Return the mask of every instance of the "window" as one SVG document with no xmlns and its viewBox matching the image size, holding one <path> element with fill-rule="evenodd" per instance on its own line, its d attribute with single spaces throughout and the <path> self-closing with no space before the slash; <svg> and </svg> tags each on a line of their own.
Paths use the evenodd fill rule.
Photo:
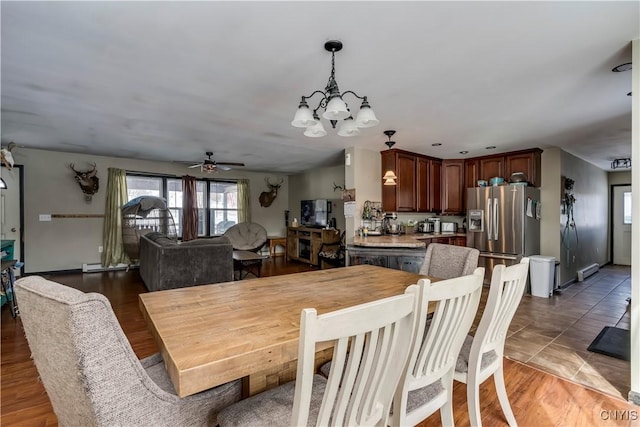
<svg viewBox="0 0 640 427">
<path fill-rule="evenodd" d="M 222 234 L 230 227 L 238 222 L 237 183 L 228 181 L 202 180 L 197 180 L 196 185 L 198 213 L 198 236 L 209 236 Z M 167 201 L 167 205 L 175 221 L 177 234 L 181 237 L 182 223 L 182 179 L 176 178 L 127 174 L 128 200 L 144 195 L 162 197 Z"/>
<path fill-rule="evenodd" d="M 624 192 L 623 195 L 623 224 L 631 224 L 632 222 L 632 196 L 631 198 L 632 193 L 630 192 Z"/>
<path fill-rule="evenodd" d="M 222 234 L 233 225 L 238 223 L 237 183 L 223 182 L 210 182 L 209 201 L 209 220 L 212 225 L 215 225 L 215 229 L 212 229 L 212 234 Z"/>
</svg>

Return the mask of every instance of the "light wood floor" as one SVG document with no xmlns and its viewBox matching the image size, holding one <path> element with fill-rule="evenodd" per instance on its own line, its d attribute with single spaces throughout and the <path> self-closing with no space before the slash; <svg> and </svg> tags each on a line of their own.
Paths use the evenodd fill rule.
<svg viewBox="0 0 640 427">
<path fill-rule="evenodd" d="M 640 407 L 632 405 L 620 398 L 602 393 L 512 360 L 505 360 L 505 379 L 513 410 L 520 426 L 563 426 L 586 425 L 623 426 L 640 425 L 637 421 L 633 424 L 630 418 L 640 418 Z M 5 426 L 57 426 L 57 421 L 45 391 L 38 379 L 38 374 L 30 358 L 30 352 L 23 333 L 20 319 L 13 319 L 5 305 L 1 314 L 0 425 Z M 155 352 L 156 347 L 138 308 L 138 294 L 146 291 L 136 270 L 127 272 L 51 275 L 49 279 L 89 292 L 100 292 L 107 296 L 122 327 L 138 357 L 145 357 Z M 497 400 L 493 383 L 488 380 L 481 388 L 482 419 L 485 426 L 506 425 Z M 262 275 L 274 275 L 305 271 L 312 268 L 298 263 L 285 264 L 282 257 L 264 263 Z M 455 424 L 462 426 L 469 425 L 466 409 L 466 393 L 464 384 L 456 384 L 454 391 Z M 440 425 L 439 415 L 435 414 L 420 425 L 425 426 Z"/>
</svg>

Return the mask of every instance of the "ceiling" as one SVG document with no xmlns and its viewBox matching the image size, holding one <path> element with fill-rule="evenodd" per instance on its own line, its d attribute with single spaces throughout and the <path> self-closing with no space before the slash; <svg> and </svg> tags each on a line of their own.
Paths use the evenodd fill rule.
<svg viewBox="0 0 640 427">
<path fill-rule="evenodd" d="M 386 150 L 384 130 L 395 129 L 396 148 L 444 158 L 464 158 L 535 147 L 559 147 L 608 171 L 612 159 L 631 156 L 631 72 L 612 73 L 612 67 L 631 61 L 631 40 L 640 37 L 640 2 L 305 2 L 1 2 L 1 140 L 3 148 L 11 140 L 24 147 L 162 161 L 199 161 L 209 149 L 220 162 L 244 162 L 247 170 L 294 174 L 310 168 L 342 164 L 345 147 Z M 308 138 L 290 124 L 301 96 L 325 87 L 331 69 L 331 55 L 323 49 L 325 40 L 342 40 L 345 48 L 336 55 L 336 79 L 342 91 L 351 90 L 367 97 L 381 124 L 351 138 L 340 137 L 325 122 L 329 134 L 322 138 Z M 357 110 L 356 98 L 345 98 Z"/>
</svg>

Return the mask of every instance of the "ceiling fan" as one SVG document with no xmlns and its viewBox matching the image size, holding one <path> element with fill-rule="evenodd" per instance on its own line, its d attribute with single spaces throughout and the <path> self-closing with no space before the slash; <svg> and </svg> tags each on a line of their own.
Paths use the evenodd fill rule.
<svg viewBox="0 0 640 427">
<path fill-rule="evenodd" d="M 190 168 L 195 168 L 199 167 L 202 172 L 209 173 L 215 173 L 218 169 L 226 171 L 233 169 L 228 166 L 245 166 L 244 163 L 230 162 L 217 162 L 212 159 L 213 152 L 208 151 L 205 153 L 207 157 L 201 162 L 187 167 Z"/>
</svg>

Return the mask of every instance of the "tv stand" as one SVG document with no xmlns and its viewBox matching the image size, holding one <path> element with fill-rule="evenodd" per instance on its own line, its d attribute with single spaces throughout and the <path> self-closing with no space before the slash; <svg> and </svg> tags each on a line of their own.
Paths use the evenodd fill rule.
<svg viewBox="0 0 640 427">
<path fill-rule="evenodd" d="M 336 229 L 328 229 L 304 226 L 306 227 L 287 227 L 287 253 L 289 259 L 307 263 L 318 266 L 318 254 L 323 243 L 335 243 L 340 241 L 340 230 Z"/>
</svg>

